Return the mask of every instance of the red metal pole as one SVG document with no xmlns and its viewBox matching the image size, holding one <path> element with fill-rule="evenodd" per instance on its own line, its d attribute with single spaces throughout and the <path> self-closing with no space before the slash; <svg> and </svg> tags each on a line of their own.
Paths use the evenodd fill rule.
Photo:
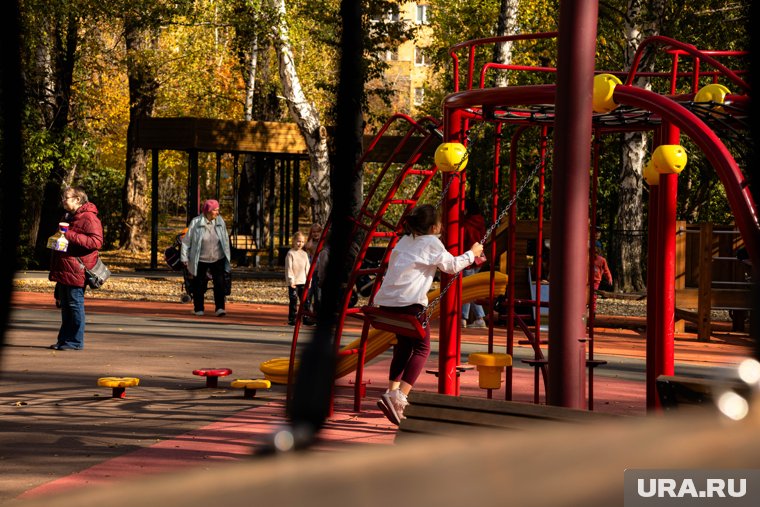
<svg viewBox="0 0 760 507">
<path fill-rule="evenodd" d="M 438 393 L 454 395 L 457 389 L 458 381 L 456 367 L 459 361 L 457 354 L 457 345 L 460 339 L 461 308 L 457 306 L 458 300 L 457 295 L 461 293 L 461 276 L 456 274 L 457 280 L 442 297 L 440 303 L 439 360 Z M 444 243 L 447 249 L 454 255 L 459 255 L 461 251 L 459 238 L 461 226 L 459 212 L 460 185 L 451 184 L 443 201 L 442 208 Z M 464 140 L 462 113 L 458 108 L 444 111 L 444 139 L 451 142 Z M 441 287 L 446 287 L 453 276 L 442 273 L 441 278 Z M 444 174 L 443 181 L 444 188 L 455 175 Z"/>
<path fill-rule="evenodd" d="M 658 238 L 657 242 L 658 250 L 657 258 L 659 259 L 655 289 L 658 294 L 658 307 L 656 311 L 657 320 L 655 331 L 656 349 L 655 378 L 660 375 L 672 375 L 674 371 L 675 276 L 676 238 L 677 174 L 661 174 L 659 180 L 658 210 L 659 218 L 657 226 Z M 679 144 L 680 130 L 673 125 L 664 122 L 661 127 L 661 144 Z"/>
<path fill-rule="evenodd" d="M 517 210 L 516 201 L 509 210 L 509 217 L 507 253 L 508 258 L 507 263 L 508 278 L 507 291 L 507 336 L 506 353 L 514 358 L 514 334 L 515 312 L 515 268 L 516 256 L 515 252 L 516 242 Z M 513 133 L 510 143 L 509 201 L 513 200 L 517 187 L 517 152 L 518 142 L 524 131 L 528 129 L 528 126 L 521 126 Z M 505 400 L 512 400 L 513 375 L 513 366 L 507 366 L 506 371 L 506 377 Z"/>
<path fill-rule="evenodd" d="M 491 224 L 496 223 L 499 213 L 499 191 L 501 159 L 501 140 L 503 124 L 499 123 L 495 126 L 494 157 L 492 180 Z M 488 323 L 488 352 L 493 354 L 494 346 L 494 310 L 495 288 L 495 273 L 498 260 L 496 257 L 496 234 L 494 232 L 489 239 L 490 243 L 489 258 L 490 273 L 489 292 L 489 304 L 488 308 L 490 313 Z"/>
<path fill-rule="evenodd" d="M 590 229 L 591 233 L 590 241 L 589 254 L 588 276 L 587 280 L 589 297 L 587 302 L 588 306 L 588 319 L 587 323 L 588 335 L 588 357 L 589 361 L 594 361 L 594 335 L 595 313 L 594 301 L 596 297 L 593 284 L 595 256 L 597 252 L 596 242 L 597 222 L 597 208 L 599 165 L 600 149 L 600 132 L 594 129 L 593 152 L 593 162 L 592 189 L 590 197 L 591 205 Z M 593 410 L 594 406 L 594 368 L 593 365 L 588 368 L 588 406 L 589 410 Z"/>
<path fill-rule="evenodd" d="M 657 409 L 660 405 L 656 390 L 657 341 L 656 336 L 657 321 L 656 314 L 660 305 L 657 287 L 657 268 L 660 251 L 658 243 L 658 224 L 660 220 L 659 213 L 659 183 L 654 184 L 650 181 L 649 190 L 648 233 L 647 282 L 646 369 L 646 405 L 649 412 Z M 659 131 L 656 131 L 654 146 L 658 145 Z"/>
<path fill-rule="evenodd" d="M 459 181 L 459 194 L 461 197 L 458 202 L 459 216 L 462 217 L 464 213 L 466 190 L 466 171 L 461 171 Z M 461 363 L 461 317 L 457 319 L 457 328 L 455 348 L 456 350 L 456 367 Z M 464 228 L 460 226 L 458 229 L 458 234 L 457 241 L 460 246 L 460 252 L 466 251 L 467 246 L 463 245 L 464 239 Z M 460 315 L 462 306 L 461 290 L 455 292 L 454 307 L 459 309 Z M 467 118 L 464 122 L 463 128 L 467 136 L 466 146 L 470 142 L 469 137 L 470 122 Z M 460 382 L 459 375 L 455 375 L 455 389 L 454 396 L 460 396 Z M 461 286 L 461 276 L 460 278 L 460 288 Z M 489 399 L 491 390 L 489 390 Z"/>
<path fill-rule="evenodd" d="M 536 295 L 535 304 L 535 339 L 537 348 L 541 346 L 541 308 L 542 286 L 541 282 L 542 276 L 543 238 L 544 208 L 545 202 L 545 178 L 548 128 L 542 125 L 540 132 L 539 149 L 539 158 L 540 162 L 538 193 L 537 225 L 535 258 L 534 262 L 535 270 Z"/>
<path fill-rule="evenodd" d="M 560 18 L 555 127 L 558 134 L 554 136 L 554 165 L 552 189 L 552 220 L 553 250 L 562 254 L 553 256 L 550 275 L 552 304 L 550 314 L 549 347 L 549 386 L 546 402 L 553 405 L 585 409 L 585 346 L 581 340 L 585 335 L 583 318 L 585 313 L 586 257 L 588 250 L 588 210 L 590 151 L 593 83 L 598 1 L 566 0 L 560 3 Z"/>
</svg>

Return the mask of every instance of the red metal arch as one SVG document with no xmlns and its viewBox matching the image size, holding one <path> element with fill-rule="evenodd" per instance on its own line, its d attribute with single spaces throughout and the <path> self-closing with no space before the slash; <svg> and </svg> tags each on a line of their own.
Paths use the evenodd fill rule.
<svg viewBox="0 0 760 507">
<path fill-rule="evenodd" d="M 744 178 L 736 162 L 721 140 L 700 118 L 680 104 L 666 97 L 638 87 L 620 85 L 615 88 L 613 99 L 617 104 L 625 104 L 646 109 L 657 114 L 683 131 L 701 148 L 716 171 L 725 189 L 729 204 L 735 217 L 737 226 L 741 234 L 753 264 L 760 265 L 760 224 L 758 220 L 756 207 Z"/>
<path fill-rule="evenodd" d="M 729 203 L 753 264 L 760 265 L 760 225 L 757 214 L 757 209 L 745 180 L 736 162 L 719 137 L 697 116 L 682 105 L 668 97 L 640 88 L 632 86 L 617 85 L 612 99 L 618 104 L 624 104 L 642 108 L 657 114 L 683 131 L 701 148 L 714 168 L 724 186 Z M 484 108 L 517 105 L 553 104 L 555 100 L 556 85 L 535 85 L 516 87 L 470 90 L 451 94 L 444 99 L 444 110 L 455 110 L 480 106 Z"/>
</svg>

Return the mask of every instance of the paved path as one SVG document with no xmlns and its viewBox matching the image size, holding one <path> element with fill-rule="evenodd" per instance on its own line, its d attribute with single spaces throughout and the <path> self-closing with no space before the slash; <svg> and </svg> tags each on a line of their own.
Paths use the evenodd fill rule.
<svg viewBox="0 0 760 507">
<path fill-rule="evenodd" d="M 191 370 L 203 367 L 231 367 L 234 378 L 259 377 L 258 364 L 264 360 L 287 355 L 291 336 L 284 306 L 230 304 L 226 318 L 192 316 L 188 305 L 87 299 L 87 348 L 76 352 L 55 351 L 45 348 L 54 342 L 60 317 L 47 294 L 16 293 L 10 327 L 2 353 L 2 382 L 0 386 L 0 503 L 18 497 L 48 495 L 65 489 L 116 480 L 124 477 L 241 459 L 261 445 L 284 421 L 284 387 L 280 386 L 259 394 L 255 400 L 245 400 L 222 379 L 219 389 L 205 389 L 203 380 L 193 376 Z M 631 415 L 644 415 L 643 336 L 635 331 L 597 329 L 597 354 L 612 361 L 609 368 L 599 369 L 595 386 L 596 410 Z M 389 354 L 385 353 L 367 368 L 368 394 L 360 414 L 352 412 L 348 379 L 340 379 L 335 413 L 328 422 L 317 449 L 327 451 L 352 448 L 357 445 L 392 444 L 396 429 L 384 419 L 373 404 L 385 386 Z M 740 335 L 725 334 L 709 345 L 697 342 L 692 335 L 679 335 L 676 344 L 677 372 L 700 375 L 711 374 L 735 364 L 747 351 L 748 341 Z M 96 378 L 103 376 L 140 376 L 141 386 L 128 389 L 126 399 L 111 399 L 110 390 L 96 387 Z M 514 368 L 515 400 L 532 400 L 532 372 L 524 368 Z M 463 353 L 484 349 L 485 331 L 468 329 L 464 333 Z M 481 397 L 475 372 L 462 376 L 462 394 Z M 435 391 L 435 378 L 424 374 L 417 388 Z M 530 350 L 520 347 L 514 355 L 528 358 Z M 349 332 L 358 332 L 358 327 L 351 323 Z M 433 367 L 437 359 L 434 353 L 430 361 Z"/>
</svg>

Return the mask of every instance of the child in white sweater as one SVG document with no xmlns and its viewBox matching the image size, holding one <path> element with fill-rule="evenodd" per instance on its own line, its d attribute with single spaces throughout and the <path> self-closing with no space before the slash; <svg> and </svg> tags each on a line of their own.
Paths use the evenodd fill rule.
<svg viewBox="0 0 760 507">
<path fill-rule="evenodd" d="M 285 274 L 288 287 L 289 306 L 288 325 L 295 325 L 295 320 L 299 301 L 302 295 L 310 266 L 309 258 L 307 252 L 303 249 L 306 239 L 304 234 L 299 231 L 295 233 L 292 239 L 292 247 L 288 252 L 285 259 Z"/>
</svg>

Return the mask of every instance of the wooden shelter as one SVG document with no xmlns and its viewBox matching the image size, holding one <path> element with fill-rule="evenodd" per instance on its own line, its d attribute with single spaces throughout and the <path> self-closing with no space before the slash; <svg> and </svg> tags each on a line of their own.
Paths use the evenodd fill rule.
<svg viewBox="0 0 760 507">
<path fill-rule="evenodd" d="M 241 173 L 238 167 L 239 155 L 254 154 L 256 178 L 272 187 L 272 196 L 267 201 L 264 195 L 259 195 L 259 207 L 269 206 L 269 230 L 274 232 L 276 211 L 279 206 L 279 247 L 287 246 L 291 233 L 297 231 L 299 222 L 300 162 L 309 159 L 306 144 L 296 124 L 260 121 L 240 121 L 185 117 L 171 118 L 144 118 L 137 122 L 137 145 L 152 152 L 151 239 L 151 268 L 157 268 L 158 236 L 158 189 L 159 151 L 164 150 L 185 151 L 188 155 L 187 222 L 199 213 L 201 197 L 200 193 L 198 156 L 200 152 L 216 153 L 216 199 L 220 197 L 221 158 L 223 154 L 233 154 L 233 221 L 231 229 L 232 247 L 243 250 L 268 250 L 270 261 L 275 258 L 274 234 L 270 232 L 268 245 L 259 244 L 264 223 L 252 224 L 253 231 L 241 231 L 241 223 L 238 196 Z M 400 137 L 385 135 L 366 162 L 385 161 L 395 149 L 399 161 L 409 154 L 398 149 Z M 274 196 L 275 176 L 278 170 L 281 184 Z M 365 136 L 365 143 L 373 136 Z"/>
<path fill-rule="evenodd" d="M 300 162 L 308 158 L 305 142 L 295 124 L 258 121 L 254 122 L 183 117 L 179 118 L 145 118 L 138 121 L 138 146 L 152 151 L 151 242 L 151 268 L 157 268 L 158 236 L 158 196 L 159 150 L 185 151 L 188 155 L 187 222 L 199 213 L 201 197 L 200 193 L 198 156 L 202 152 L 216 153 L 216 199 L 220 198 L 221 159 L 223 154 L 233 154 L 233 218 L 231 232 L 233 247 L 245 250 L 259 248 L 250 232 L 241 235 L 238 196 L 240 173 L 238 163 L 240 155 L 252 154 L 256 157 L 255 170 L 261 181 L 269 181 L 273 196 L 266 203 L 261 199 L 260 207 L 269 206 L 269 230 L 273 231 L 276 206 L 280 205 L 280 244 L 298 227 L 299 211 Z M 276 199 L 274 189 L 275 173 L 280 170 L 281 183 Z M 268 249 L 272 259 L 274 250 L 274 234 L 270 234 Z"/>
</svg>

